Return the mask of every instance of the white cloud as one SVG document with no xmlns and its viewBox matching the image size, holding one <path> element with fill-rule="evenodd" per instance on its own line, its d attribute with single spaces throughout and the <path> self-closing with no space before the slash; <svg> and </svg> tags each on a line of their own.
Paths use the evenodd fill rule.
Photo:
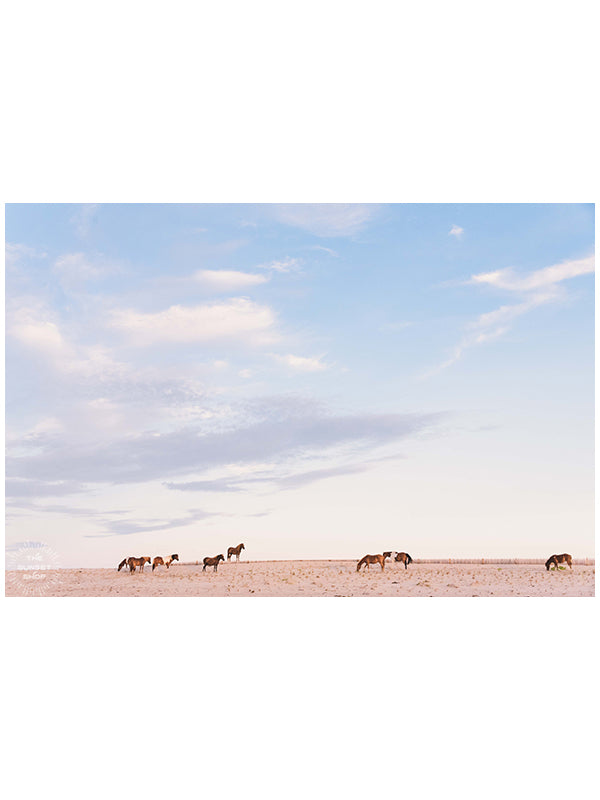
<svg viewBox="0 0 600 800">
<path fill-rule="evenodd" d="M 110 350 L 101 346 L 78 346 L 73 344 L 63 332 L 56 316 L 42 303 L 20 304 L 16 300 L 7 317 L 7 334 L 21 345 L 38 357 L 42 357 L 45 363 L 59 372 L 79 375 L 85 377 L 100 376 L 104 379 L 121 376 L 125 369 L 124 365 L 113 360 Z"/>
<path fill-rule="evenodd" d="M 339 257 L 339 253 L 332 249 L 321 245 L 314 245 L 309 248 L 309 249 L 313 250 L 317 250 L 325 252 L 329 255 L 333 257 Z"/>
<path fill-rule="evenodd" d="M 38 352 L 54 360 L 63 360 L 73 356 L 73 350 L 65 340 L 56 323 L 46 320 L 35 320 L 24 313 L 10 325 L 8 332 L 12 337 L 30 349 Z"/>
<path fill-rule="evenodd" d="M 594 255 L 582 259 L 565 261 L 524 275 L 516 274 L 512 268 L 508 268 L 487 273 L 482 273 L 472 276 L 469 282 L 473 284 L 485 284 L 500 289 L 517 292 L 526 292 L 544 288 L 577 276 L 594 272 L 595 266 Z"/>
<path fill-rule="evenodd" d="M 434 374 L 458 361 L 468 348 L 498 339 L 510 330 L 511 324 L 518 317 L 538 307 L 563 299 L 566 295 L 560 283 L 571 278 L 594 272 L 595 266 L 594 255 L 582 259 L 565 261 L 558 264 L 523 274 L 517 274 L 510 268 L 473 275 L 467 283 L 471 285 L 487 286 L 518 296 L 519 302 L 503 305 L 492 311 L 483 313 L 467 325 L 467 331 L 460 342 L 456 345 L 448 359 L 426 375 Z"/>
<path fill-rule="evenodd" d="M 464 229 L 461 227 L 455 224 L 453 224 L 448 234 L 449 236 L 453 236 L 458 239 L 462 238 L 462 236 L 464 233 Z"/>
<path fill-rule="evenodd" d="M 278 221 L 288 225 L 301 228 L 315 235 L 322 237 L 336 237 L 351 236 L 362 230 L 376 213 L 378 206 L 367 204 L 281 204 L 273 207 L 273 213 Z"/>
<path fill-rule="evenodd" d="M 193 274 L 193 280 L 204 288 L 212 291 L 221 292 L 229 292 L 243 290 L 267 282 L 268 278 L 262 275 L 251 274 L 239 271 L 225 270 L 200 270 Z"/>
<path fill-rule="evenodd" d="M 134 345 L 143 346 L 159 343 L 183 343 L 206 342 L 218 340 L 238 340 L 255 344 L 273 341 L 276 337 L 274 329 L 276 321 L 275 313 L 269 307 L 259 305 L 245 298 L 235 298 L 225 302 L 191 307 L 176 305 L 158 313 L 145 313 L 132 310 L 121 310 L 113 313 L 111 325 L 125 334 Z"/>
<path fill-rule="evenodd" d="M 281 260 L 278 260 L 261 265 L 258 266 L 261 269 L 283 273 L 286 273 L 298 270 L 301 264 L 301 260 L 296 258 L 287 257 Z"/>
<path fill-rule="evenodd" d="M 286 355 L 274 355 L 275 359 L 290 369 L 301 372 L 317 372 L 327 370 L 331 366 L 321 361 L 322 355 L 315 358 L 303 357 L 290 354 Z"/>
<path fill-rule="evenodd" d="M 45 258 L 47 254 L 37 249 L 23 244 L 6 242 L 5 247 L 5 262 L 7 266 L 15 266 L 17 263 L 26 258 L 37 258 L 35 259 Z"/>
<path fill-rule="evenodd" d="M 94 264 L 81 252 L 64 254 L 55 260 L 53 271 L 60 279 L 63 284 L 70 285 L 74 285 L 82 283 L 85 281 L 98 279 L 114 273 L 118 270 L 115 265 L 107 264 Z"/>
</svg>

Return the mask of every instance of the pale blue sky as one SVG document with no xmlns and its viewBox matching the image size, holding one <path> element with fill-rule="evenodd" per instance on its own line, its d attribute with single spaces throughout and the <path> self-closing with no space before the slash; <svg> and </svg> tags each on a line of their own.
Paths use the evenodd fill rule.
<svg viewBox="0 0 600 800">
<path fill-rule="evenodd" d="M 542 556 L 565 549 L 577 556 L 593 556 L 593 507 L 594 207 L 585 205 L 8 205 L 6 210 L 7 474 L 7 546 L 41 540 L 55 549 L 64 565 L 112 565 L 124 556 L 175 552 L 194 560 L 245 540 L 248 558 L 354 557 L 387 549 L 406 549 L 414 556 Z"/>
</svg>

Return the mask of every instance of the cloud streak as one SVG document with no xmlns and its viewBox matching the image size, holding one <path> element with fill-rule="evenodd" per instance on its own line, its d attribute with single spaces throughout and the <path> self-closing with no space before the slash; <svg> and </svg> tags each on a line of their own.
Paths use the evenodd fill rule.
<svg viewBox="0 0 600 800">
<path fill-rule="evenodd" d="M 517 297 L 519 302 L 505 304 L 492 311 L 483 313 L 467 324 L 465 334 L 459 343 L 455 346 L 448 359 L 422 377 L 428 377 L 456 363 L 468 349 L 500 338 L 510 330 L 513 322 L 519 317 L 541 306 L 562 300 L 567 296 L 561 282 L 580 276 L 593 273 L 595 268 L 594 255 L 582 259 L 566 261 L 521 275 L 511 268 L 473 275 L 466 283 L 468 285 L 488 287 Z"/>
<path fill-rule="evenodd" d="M 180 344 L 205 343 L 226 340 L 236 340 L 247 343 L 264 343 L 276 339 L 274 328 L 276 321 L 275 313 L 268 307 L 260 305 L 245 298 L 234 298 L 225 302 L 194 306 L 175 305 L 156 313 L 146 313 L 130 309 L 113 312 L 110 325 L 128 338 L 131 344 L 142 347 L 157 344 Z"/>
<path fill-rule="evenodd" d="M 364 229 L 378 211 L 378 205 L 360 204 L 284 204 L 273 207 L 273 214 L 278 221 L 287 225 L 300 228 L 320 237 L 343 237 L 352 236 Z"/>
<path fill-rule="evenodd" d="M 373 414 L 334 416 L 316 410 L 297 413 L 291 407 L 288 414 L 265 415 L 253 424 L 205 433 L 198 429 L 187 428 L 165 433 L 150 432 L 106 442 L 88 443 L 50 444 L 42 451 L 7 458 L 7 475 L 12 478 L 51 482 L 72 481 L 87 483 L 134 483 L 168 479 L 236 464 L 266 463 L 311 453 L 318 454 L 336 447 L 349 446 L 360 449 L 374 447 L 415 436 L 435 427 L 441 418 L 440 414 Z"/>
<path fill-rule="evenodd" d="M 272 357 L 292 371 L 303 372 L 321 372 L 327 370 L 330 366 L 321 360 L 324 356 L 312 357 L 305 357 L 290 354 L 286 355 L 275 355 Z"/>
</svg>

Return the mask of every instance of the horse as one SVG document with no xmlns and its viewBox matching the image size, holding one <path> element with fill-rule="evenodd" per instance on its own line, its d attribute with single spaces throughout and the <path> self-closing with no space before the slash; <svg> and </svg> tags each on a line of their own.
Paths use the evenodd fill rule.
<svg viewBox="0 0 600 800">
<path fill-rule="evenodd" d="M 227 560 L 229 561 L 231 557 L 235 555 L 237 561 L 239 561 L 242 549 L 245 549 L 245 544 L 241 543 L 236 547 L 229 547 L 227 553 Z"/>
<path fill-rule="evenodd" d="M 552 564 L 554 564 L 557 570 L 560 563 L 566 562 L 571 570 L 572 568 L 572 556 L 566 552 L 562 554 L 554 554 L 546 561 L 545 566 L 548 572 Z"/>
<path fill-rule="evenodd" d="M 117 570 L 119 571 L 127 565 L 128 559 L 129 558 L 124 558 L 120 563 L 118 566 Z"/>
<path fill-rule="evenodd" d="M 403 562 L 406 570 L 408 566 L 413 561 L 412 557 L 407 553 L 403 552 L 396 553 L 395 562 Z"/>
<path fill-rule="evenodd" d="M 143 557 L 132 557 L 128 558 L 127 563 L 129 567 L 131 573 L 135 572 L 136 567 L 139 567 L 140 572 L 143 572 L 145 563 L 151 564 L 151 557 L 147 556 Z"/>
<path fill-rule="evenodd" d="M 365 569 L 369 568 L 370 564 L 379 563 L 383 572 L 384 568 L 384 565 L 386 557 L 386 554 L 379 554 L 377 555 L 366 555 L 358 562 L 357 567 L 357 572 L 359 572 L 362 565 L 365 564 Z"/>
<path fill-rule="evenodd" d="M 390 558 L 394 557 L 395 562 L 403 562 L 405 566 L 405 569 L 407 569 L 408 564 L 412 563 L 413 559 L 408 553 L 393 551 L 387 551 L 383 553 L 384 558 Z"/>
<path fill-rule="evenodd" d="M 205 571 L 207 566 L 213 566 L 216 573 L 216 571 L 220 560 L 225 561 L 223 554 L 220 554 L 214 557 L 205 557 L 203 560 L 203 571 Z"/>
<path fill-rule="evenodd" d="M 179 561 L 179 557 L 178 554 L 172 554 L 171 556 L 165 557 L 157 556 L 153 559 L 152 566 L 152 572 L 158 566 L 163 565 L 169 568 L 173 561 Z"/>
</svg>

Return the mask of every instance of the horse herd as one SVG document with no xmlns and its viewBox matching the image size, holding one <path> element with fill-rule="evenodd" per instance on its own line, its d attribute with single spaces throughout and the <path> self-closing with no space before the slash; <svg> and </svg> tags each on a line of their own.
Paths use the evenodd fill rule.
<svg viewBox="0 0 600 800">
<path fill-rule="evenodd" d="M 138 569 L 143 573 L 145 564 L 152 564 L 152 572 L 159 566 L 164 566 L 168 569 L 174 561 L 179 561 L 179 554 L 173 554 L 169 556 L 157 556 L 153 559 L 149 556 L 124 558 L 117 567 L 117 572 L 122 569 L 128 567 L 131 575 Z M 213 566 L 216 573 L 219 561 L 225 561 L 224 554 L 220 554 L 214 557 L 205 557 L 203 560 L 203 571 L 205 571 L 207 566 Z M 238 562 L 240 558 L 241 551 L 245 549 L 245 545 L 242 542 L 235 547 L 229 547 L 227 553 L 228 562 L 235 555 Z"/>
<path fill-rule="evenodd" d="M 152 572 L 159 566 L 165 566 L 168 570 L 173 561 L 179 561 L 178 553 L 167 556 L 157 556 L 152 559 L 148 556 L 124 558 L 119 564 L 117 570 L 128 567 L 131 575 L 138 569 L 143 573 L 145 564 L 152 564 Z M 383 572 L 386 559 L 392 559 L 396 562 L 403 563 L 406 570 L 413 559 L 407 552 L 386 551 L 381 554 L 371 555 L 365 555 L 358 561 L 356 571 L 360 572 L 361 567 L 364 567 L 363 571 L 369 569 L 371 564 L 379 564 Z M 566 563 L 572 570 L 572 556 L 567 553 L 551 555 L 545 563 L 547 572 L 554 565 L 555 569 L 559 569 L 559 564 Z M 224 555 L 220 554 L 215 557 L 204 557 L 202 571 L 206 571 L 206 568 L 212 566 L 216 572 L 220 561 L 225 561 Z M 227 562 L 234 555 L 239 562 L 241 551 L 245 549 L 245 545 L 241 543 L 234 547 L 229 547 L 227 551 Z"/>
<path fill-rule="evenodd" d="M 404 564 L 406 570 L 409 564 L 413 561 L 412 557 L 407 553 L 394 551 L 385 551 L 384 553 L 375 555 L 366 555 L 358 561 L 357 568 L 358 573 L 363 565 L 364 566 L 364 570 L 369 569 L 371 564 L 380 564 L 382 572 L 384 569 L 385 559 L 394 557 L 395 562 L 405 563 Z"/>
</svg>

